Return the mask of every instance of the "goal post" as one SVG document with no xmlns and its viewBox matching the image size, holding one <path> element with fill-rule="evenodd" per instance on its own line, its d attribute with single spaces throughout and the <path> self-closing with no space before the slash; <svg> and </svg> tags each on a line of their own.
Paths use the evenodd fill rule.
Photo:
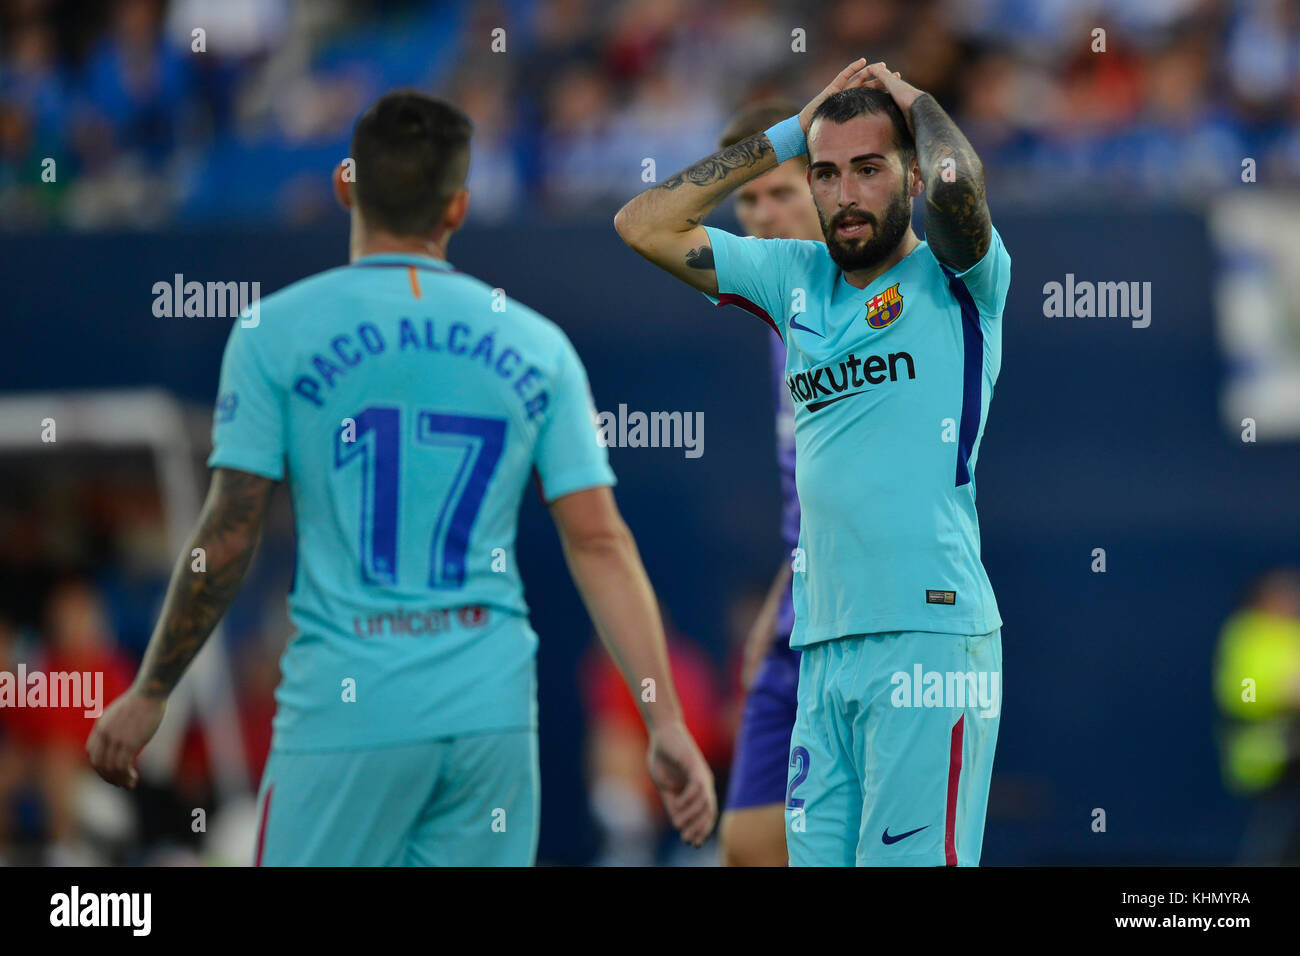
<svg viewBox="0 0 1300 956">
<path fill-rule="evenodd" d="M 143 450 L 149 455 L 161 497 L 166 540 L 173 560 L 185 546 L 201 508 L 204 491 L 195 462 L 197 447 L 191 436 L 201 412 L 161 390 L 122 389 L 0 395 L 0 456 L 44 454 L 57 455 L 71 449 L 109 454 Z M 195 716 L 206 739 L 216 793 L 222 802 L 249 798 L 251 791 L 230 662 L 220 624 L 168 699 L 165 717 L 155 737 L 140 755 L 139 768 L 144 779 L 160 783 L 174 778 L 188 721 Z M 41 435 L 52 420 L 55 441 L 44 441 Z"/>
</svg>

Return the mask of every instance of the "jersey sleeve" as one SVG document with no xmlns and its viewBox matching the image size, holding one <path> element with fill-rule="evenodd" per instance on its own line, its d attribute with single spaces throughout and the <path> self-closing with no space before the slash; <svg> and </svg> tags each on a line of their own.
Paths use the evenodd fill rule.
<svg viewBox="0 0 1300 956">
<path fill-rule="evenodd" d="M 593 487 L 615 485 L 616 479 L 608 461 L 607 451 L 598 438 L 595 409 L 586 372 L 572 344 L 565 338 L 548 416 L 539 434 L 535 450 L 534 465 L 540 479 L 542 499 L 549 503 L 567 494 Z"/>
<path fill-rule="evenodd" d="M 1010 282 L 1010 257 L 996 228 L 992 228 L 992 234 L 989 248 L 981 260 L 964 271 L 954 275 L 966 285 L 981 315 L 996 319 L 1002 316 Z"/>
<path fill-rule="evenodd" d="M 784 340 L 786 336 L 787 294 L 785 288 L 786 240 L 741 237 L 717 228 L 705 226 L 712 247 L 719 290 L 718 297 L 708 296 L 715 304 L 738 306 L 765 320 Z"/>
<path fill-rule="evenodd" d="M 226 347 L 222 364 L 218 397 L 213 422 L 213 450 L 207 461 L 209 467 L 223 467 L 245 471 L 276 480 L 282 479 L 285 450 L 284 389 L 274 379 L 261 352 L 259 336 L 266 336 L 264 324 L 246 328 L 236 319 Z"/>
</svg>

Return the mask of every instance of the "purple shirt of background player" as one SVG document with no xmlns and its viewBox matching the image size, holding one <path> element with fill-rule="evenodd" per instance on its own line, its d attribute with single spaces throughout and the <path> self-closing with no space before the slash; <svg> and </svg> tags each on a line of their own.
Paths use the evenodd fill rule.
<svg viewBox="0 0 1300 956">
<path fill-rule="evenodd" d="M 794 410 L 785 380 L 786 346 L 779 336 L 771 337 L 770 358 L 774 378 L 776 415 L 776 452 L 780 471 L 782 498 L 781 532 L 788 556 L 798 545 L 801 510 L 796 488 L 795 469 Z M 777 621 L 777 634 L 787 643 L 795 621 L 791 594 L 789 588 L 781 603 Z"/>
</svg>

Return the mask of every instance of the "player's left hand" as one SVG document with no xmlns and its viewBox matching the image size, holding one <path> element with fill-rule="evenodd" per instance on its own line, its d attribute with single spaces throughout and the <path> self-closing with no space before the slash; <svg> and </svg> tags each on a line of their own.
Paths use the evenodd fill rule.
<svg viewBox="0 0 1300 956">
<path fill-rule="evenodd" d="M 713 775 L 701 752 L 683 723 L 677 722 L 657 727 L 650 730 L 650 743 L 647 762 L 651 778 L 659 790 L 673 826 L 678 830 L 683 841 L 697 848 L 702 845 L 714 828 L 717 818 L 717 798 Z"/>
<path fill-rule="evenodd" d="M 121 696 L 101 715 L 90 735 L 86 747 L 92 766 L 103 779 L 117 786 L 134 790 L 139 776 L 133 764 L 138 754 L 154 735 L 161 723 L 166 707 L 165 698 L 148 697 L 133 688 Z"/>
</svg>

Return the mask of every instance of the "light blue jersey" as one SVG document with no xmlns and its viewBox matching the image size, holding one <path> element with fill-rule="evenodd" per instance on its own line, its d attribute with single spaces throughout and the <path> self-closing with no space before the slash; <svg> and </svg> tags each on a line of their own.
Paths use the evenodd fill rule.
<svg viewBox="0 0 1300 956">
<path fill-rule="evenodd" d="M 925 242 L 863 290 L 849 285 L 822 242 L 744 238 L 706 226 L 714 254 L 721 304 L 739 304 L 770 322 L 786 344 L 786 386 L 794 403 L 798 498 L 802 508 L 800 546 L 793 577 L 796 620 L 791 646 L 798 647 L 850 635 L 905 631 L 976 635 L 997 631 L 1002 622 L 981 558 L 974 478 L 978 450 L 1001 357 L 1001 317 L 1010 280 L 1010 258 L 996 229 L 986 256 L 968 270 L 956 274 L 939 263 Z"/>
<path fill-rule="evenodd" d="M 301 281 L 262 301 L 257 325 L 235 324 L 225 352 L 209 464 L 288 480 L 297 527 L 297 562 L 289 607 L 297 632 L 284 654 L 274 729 L 276 750 L 287 752 L 374 746 L 536 726 L 535 649 L 515 554 L 517 517 L 525 487 L 535 469 L 546 502 L 579 490 L 615 483 L 596 430 L 587 376 L 567 336 L 552 322 L 439 260 L 415 255 L 375 255 Z"/>
</svg>

